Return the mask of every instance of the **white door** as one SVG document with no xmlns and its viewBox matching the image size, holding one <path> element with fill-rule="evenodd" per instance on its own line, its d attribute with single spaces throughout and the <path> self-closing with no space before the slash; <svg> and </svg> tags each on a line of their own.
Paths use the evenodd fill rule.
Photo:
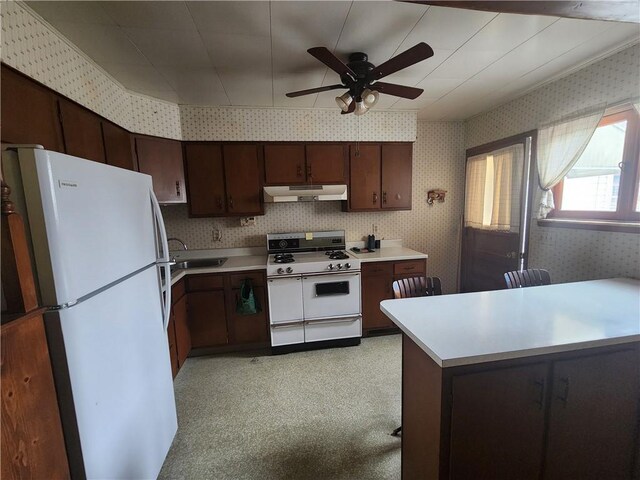
<svg viewBox="0 0 640 480">
<path fill-rule="evenodd" d="M 152 185 L 150 176 L 50 151 L 34 149 L 19 149 L 19 157 L 32 240 L 43 302 L 48 305 L 60 305 L 78 299 L 155 262 L 157 258 L 156 237 L 151 199 Z"/>
<path fill-rule="evenodd" d="M 269 300 L 270 320 L 271 324 L 296 321 L 302 321 L 303 317 L 302 284 L 301 277 L 290 277 L 286 278 L 280 278 L 268 279 L 268 292 Z"/>
<path fill-rule="evenodd" d="M 57 381 L 68 372 L 68 382 L 73 398 L 73 406 L 68 402 L 61 404 L 66 437 L 76 427 L 87 479 L 156 478 L 167 454 L 177 429 L 177 420 L 167 337 L 163 322 L 156 266 L 152 266 L 138 274 L 70 308 L 48 315 L 46 321 L 50 338 L 61 338 L 54 333 L 61 332 L 62 342 L 52 341 L 51 347 Z M 54 360 L 66 356 L 67 368 Z M 75 410 L 75 421 L 68 413 Z M 77 462 L 79 457 L 73 457 L 70 462 Z"/>
</svg>

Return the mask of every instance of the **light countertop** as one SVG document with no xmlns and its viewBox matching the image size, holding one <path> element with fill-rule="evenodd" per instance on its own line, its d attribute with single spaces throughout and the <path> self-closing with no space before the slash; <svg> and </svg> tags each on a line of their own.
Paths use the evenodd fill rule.
<svg viewBox="0 0 640 480">
<path fill-rule="evenodd" d="M 267 255 L 238 255 L 227 257 L 227 261 L 221 266 L 217 267 L 192 268 L 175 270 L 171 277 L 171 284 L 173 285 L 185 276 L 191 274 L 222 273 L 237 271 L 258 270 L 266 270 Z M 202 256 L 192 255 L 191 258 L 208 258 Z M 189 258 L 183 255 L 182 260 Z"/>
<path fill-rule="evenodd" d="M 428 258 L 428 255 L 405 247 L 397 246 L 392 246 L 388 247 L 383 247 L 378 249 L 371 253 L 356 253 L 350 250 L 349 253 L 362 262 L 385 261 L 394 261 L 416 259 L 424 259 Z"/>
<path fill-rule="evenodd" d="M 439 365 L 443 368 L 618 344 L 640 341 L 640 281 L 628 279 L 609 279 L 506 290 L 381 301 L 381 309 L 417 344 Z"/>
</svg>

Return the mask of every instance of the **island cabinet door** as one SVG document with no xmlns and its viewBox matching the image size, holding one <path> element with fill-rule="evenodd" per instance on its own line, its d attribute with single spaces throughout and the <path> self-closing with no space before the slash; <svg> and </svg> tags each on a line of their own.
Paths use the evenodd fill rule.
<svg viewBox="0 0 640 480">
<path fill-rule="evenodd" d="M 450 472 L 450 479 L 540 479 L 543 452 L 545 393 L 547 382 L 548 363 L 539 363 L 518 367 L 500 369 L 454 376 L 452 382 L 452 394 Z"/>
<path fill-rule="evenodd" d="M 638 478 L 633 476 L 634 455 L 639 455 L 638 440 L 640 397 L 640 361 L 637 349 L 555 362 L 549 421 L 544 479 L 623 479 Z"/>
</svg>

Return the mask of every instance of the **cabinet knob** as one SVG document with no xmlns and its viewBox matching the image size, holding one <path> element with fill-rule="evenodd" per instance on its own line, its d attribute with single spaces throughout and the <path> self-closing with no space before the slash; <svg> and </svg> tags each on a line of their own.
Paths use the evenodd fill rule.
<svg viewBox="0 0 640 480">
<path fill-rule="evenodd" d="M 375 205 L 377 203 L 378 197 L 377 193 L 375 192 L 373 192 L 373 204 Z"/>
<path fill-rule="evenodd" d="M 232 210 L 234 207 L 233 197 L 230 194 L 229 197 L 229 206 Z"/>
<path fill-rule="evenodd" d="M 384 205 L 385 204 L 387 203 L 387 195 L 385 190 L 382 195 Z"/>
<path fill-rule="evenodd" d="M 181 195 L 180 181 L 175 182 L 176 190 L 176 194 L 179 198 Z"/>
<path fill-rule="evenodd" d="M 297 167 L 297 177 L 302 177 L 302 167 L 303 166 L 299 165 Z"/>
<path fill-rule="evenodd" d="M 560 384 L 564 384 L 564 388 L 562 394 L 557 396 L 556 398 L 562 402 L 564 407 L 566 407 L 568 399 L 569 389 L 569 378 L 567 377 L 563 377 L 559 379 Z"/>
</svg>

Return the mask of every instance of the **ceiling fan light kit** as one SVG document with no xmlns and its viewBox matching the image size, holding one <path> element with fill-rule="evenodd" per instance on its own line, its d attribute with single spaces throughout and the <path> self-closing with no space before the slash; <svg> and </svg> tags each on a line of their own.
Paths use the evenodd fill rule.
<svg viewBox="0 0 640 480">
<path fill-rule="evenodd" d="M 345 93 L 335 98 L 337 104 L 344 114 L 354 113 L 358 115 L 364 114 L 376 104 L 381 93 L 408 99 L 415 99 L 422 93 L 422 89 L 400 85 L 380 82 L 378 80 L 433 56 L 433 51 L 430 46 L 422 42 L 377 66 L 368 62 L 368 57 L 365 53 L 357 52 L 350 54 L 348 63 L 344 63 L 325 47 L 311 47 L 308 52 L 338 74 L 342 83 L 294 92 L 290 92 L 285 95 L 290 98 L 337 89 L 348 89 Z"/>
<path fill-rule="evenodd" d="M 353 97 L 351 96 L 349 92 L 345 92 L 344 94 L 335 98 L 336 103 L 340 107 L 343 112 L 347 112 L 348 111 L 350 106 L 353 101 Z"/>
</svg>

